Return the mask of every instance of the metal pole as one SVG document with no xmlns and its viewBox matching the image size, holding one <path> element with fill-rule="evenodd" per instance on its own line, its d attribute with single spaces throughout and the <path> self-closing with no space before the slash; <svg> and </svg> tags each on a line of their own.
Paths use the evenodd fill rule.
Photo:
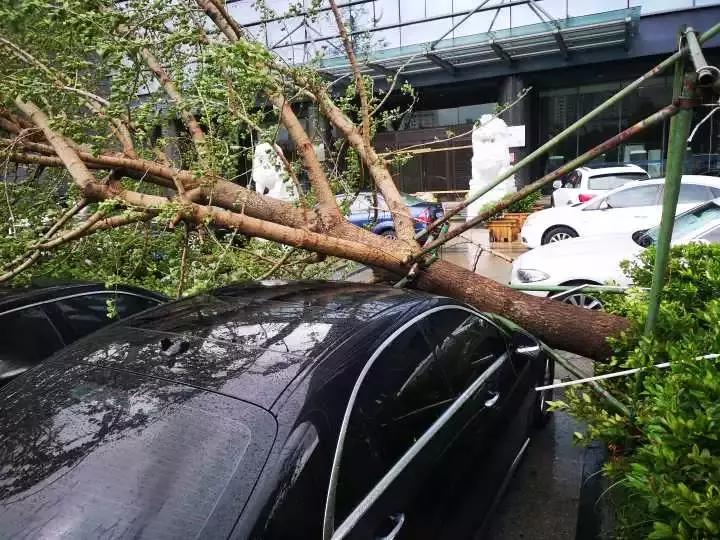
<svg viewBox="0 0 720 540">
<path fill-rule="evenodd" d="M 438 43 L 462 24 L 469 18 L 478 11 L 490 1 L 488 0 L 483 0 L 477 7 L 467 13 L 459 22 L 454 25 L 444 34 L 439 38 L 432 42 L 429 48 L 431 50 L 435 49 Z"/>
<path fill-rule="evenodd" d="M 514 284 L 508 286 L 514 290 L 538 292 L 550 292 L 554 293 L 561 292 L 565 292 L 577 289 L 577 285 L 564 285 L 553 286 L 548 285 Z M 630 287 L 617 286 L 595 285 L 588 284 L 583 286 L 581 290 L 584 292 L 605 293 L 625 293 Z"/>
<path fill-rule="evenodd" d="M 693 108 L 683 108 L 678 114 L 671 119 L 667 161 L 667 168 L 665 177 L 662 215 L 656 248 L 653 278 L 649 298 L 648 313 L 645 328 L 645 334 L 649 336 L 653 334 L 657 320 L 662 292 L 670 256 L 670 246 L 680 189 L 685 154 L 693 113 Z M 695 94 L 694 88 L 685 91 L 681 90 L 684 79 L 684 61 L 680 60 L 676 65 L 674 81 L 674 97 L 683 100 L 693 99 Z"/>
<path fill-rule="evenodd" d="M 440 245 L 484 221 L 538 189 L 587 162 L 610 149 L 614 148 L 634 135 L 653 125 L 662 122 L 667 118 L 677 114 L 679 108 L 674 105 L 669 105 L 597 146 L 547 175 L 516 192 L 506 197 L 492 208 L 481 213 L 471 220 L 441 236 L 434 241 L 424 246 L 416 258 L 436 248 Z"/>
<path fill-rule="evenodd" d="M 600 105 L 581 118 L 531 153 L 498 177 L 486 188 L 472 195 L 462 203 L 446 213 L 443 218 L 438 219 L 416 235 L 416 239 L 421 239 L 428 233 L 466 208 L 473 202 L 548 151 L 572 134 L 579 128 L 587 124 L 590 120 L 617 103 L 647 80 L 661 73 L 680 58 L 686 54 L 687 49 L 683 47 Z M 720 33 L 720 23 L 717 23 L 698 38 L 700 45 Z"/>
<path fill-rule="evenodd" d="M 713 84 L 718 78 L 719 73 L 717 68 L 713 66 L 709 66 L 705 58 L 702 50 L 698 41 L 697 36 L 693 28 L 689 27 L 685 32 L 685 36 L 690 58 L 698 78 L 697 81 L 699 85 L 707 86 Z"/>
</svg>

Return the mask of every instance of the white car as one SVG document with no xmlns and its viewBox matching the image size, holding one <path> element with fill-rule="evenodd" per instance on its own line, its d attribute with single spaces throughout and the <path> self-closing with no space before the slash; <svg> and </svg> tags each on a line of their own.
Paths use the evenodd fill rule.
<svg viewBox="0 0 720 540">
<path fill-rule="evenodd" d="M 649 179 L 648 173 L 638 165 L 628 164 L 620 166 L 595 168 L 587 167 L 579 168 L 553 183 L 554 191 L 551 198 L 551 203 L 553 207 L 565 206 L 589 201 L 596 196 L 635 180 Z"/>
<path fill-rule="evenodd" d="M 652 179 L 628 183 L 604 195 L 598 196 L 587 202 L 571 206 L 550 208 L 531 214 L 523 225 L 520 236 L 523 243 L 530 248 L 579 236 L 593 236 L 603 234 L 630 232 L 651 227 L 660 221 L 662 210 L 662 195 L 664 179 Z M 699 203 L 720 197 L 720 178 L 708 176 L 683 175 L 678 204 L 678 212 L 683 212 Z"/>
<path fill-rule="evenodd" d="M 577 238 L 540 247 L 522 254 L 512 262 L 511 285 L 555 286 L 589 284 L 600 285 L 610 283 L 621 285 L 630 285 L 629 278 L 621 271 L 620 264 L 623 260 L 631 260 L 640 254 L 646 247 L 655 243 L 659 230 L 659 225 L 646 231 L 641 230 L 630 233 L 622 233 L 584 238 Z M 680 244 L 694 241 L 720 243 L 720 198 L 697 206 L 676 217 L 671 244 Z M 601 309 L 601 303 L 589 293 L 577 292 L 564 297 L 564 301 L 592 309 Z M 553 294 L 543 291 L 527 291 L 531 294 L 543 296 Z"/>
</svg>

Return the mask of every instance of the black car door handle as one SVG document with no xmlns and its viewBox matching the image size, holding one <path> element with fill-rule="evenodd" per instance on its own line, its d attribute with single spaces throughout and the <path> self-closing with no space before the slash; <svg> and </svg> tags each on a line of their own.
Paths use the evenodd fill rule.
<svg viewBox="0 0 720 540">
<path fill-rule="evenodd" d="M 392 524 L 392 529 L 385 535 L 380 536 L 376 536 L 376 540 L 394 540 L 399 533 L 405 521 L 405 513 L 399 513 L 391 515 L 387 518 Z"/>
<path fill-rule="evenodd" d="M 492 396 L 490 398 L 485 401 L 484 405 L 488 408 L 495 406 L 498 401 L 500 397 L 500 393 L 498 392 L 490 392 L 488 393 Z"/>
</svg>

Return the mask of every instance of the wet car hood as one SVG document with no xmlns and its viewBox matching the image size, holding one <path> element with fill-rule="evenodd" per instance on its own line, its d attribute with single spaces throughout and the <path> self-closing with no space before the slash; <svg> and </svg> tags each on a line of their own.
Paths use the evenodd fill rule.
<svg viewBox="0 0 720 540">
<path fill-rule="evenodd" d="M 7 385 L 0 394 L 0 538 L 25 536 L 80 538 L 164 538 L 197 537 L 205 534 L 226 537 L 247 500 L 272 445 L 277 428 L 273 416 L 260 408 L 242 401 L 162 379 L 150 378 L 111 369 L 79 365 L 69 368 L 51 361 Z"/>
</svg>

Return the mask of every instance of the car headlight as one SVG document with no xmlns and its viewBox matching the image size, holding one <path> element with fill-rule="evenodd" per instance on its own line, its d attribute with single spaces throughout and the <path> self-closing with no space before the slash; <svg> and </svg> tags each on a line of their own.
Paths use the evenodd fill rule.
<svg viewBox="0 0 720 540">
<path fill-rule="evenodd" d="M 526 283 L 541 281 L 548 279 L 550 276 L 546 273 L 539 270 L 533 269 L 518 269 L 517 274 L 519 281 Z"/>
</svg>

